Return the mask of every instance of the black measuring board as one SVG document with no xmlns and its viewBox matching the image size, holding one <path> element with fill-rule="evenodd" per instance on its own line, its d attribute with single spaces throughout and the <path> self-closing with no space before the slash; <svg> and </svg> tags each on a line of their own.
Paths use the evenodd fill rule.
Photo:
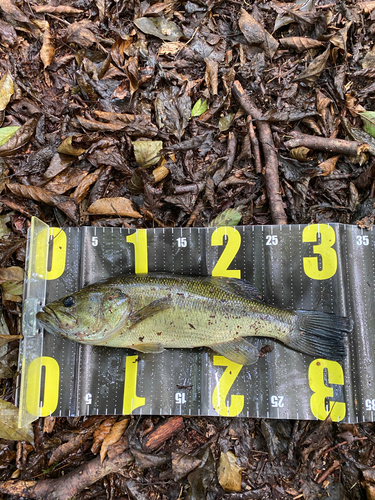
<svg viewBox="0 0 375 500">
<path fill-rule="evenodd" d="M 23 414 L 47 416 L 137 414 L 233 416 L 298 419 L 325 419 L 329 413 L 334 421 L 348 422 L 373 421 L 375 410 L 375 365 L 374 361 L 375 335 L 374 286 L 375 282 L 374 253 L 374 233 L 354 226 L 338 224 L 315 224 L 309 225 L 220 227 L 216 228 L 163 228 L 134 230 L 130 229 L 89 227 L 60 229 L 47 227 L 30 233 L 30 249 L 34 238 L 45 241 L 46 231 L 55 236 L 49 250 L 49 265 L 45 278 L 46 292 L 41 303 L 47 303 L 102 279 L 131 273 L 166 272 L 185 275 L 220 276 L 243 278 L 254 283 L 269 303 L 278 307 L 331 312 L 352 318 L 355 328 L 347 340 L 347 357 L 342 363 L 300 354 L 270 339 L 250 339 L 258 349 L 268 344 L 274 348 L 252 366 L 241 366 L 205 348 L 167 350 L 159 354 L 141 354 L 133 350 L 83 345 L 46 332 L 37 334 L 42 338 L 40 353 L 30 360 L 24 348 L 21 358 L 23 369 L 20 403 Z M 38 261 L 46 259 L 47 251 L 40 253 L 38 240 L 29 266 L 35 266 L 34 276 L 38 275 Z M 26 294 L 26 303 L 35 299 L 31 288 Z M 25 343 L 28 334 L 25 326 Z"/>
</svg>

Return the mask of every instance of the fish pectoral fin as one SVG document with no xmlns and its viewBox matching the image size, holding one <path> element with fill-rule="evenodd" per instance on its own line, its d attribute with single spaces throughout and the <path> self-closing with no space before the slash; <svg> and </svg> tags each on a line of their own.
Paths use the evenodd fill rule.
<svg viewBox="0 0 375 500">
<path fill-rule="evenodd" d="M 246 340 L 241 338 L 232 341 L 208 346 L 209 347 L 216 352 L 222 355 L 228 359 L 236 363 L 243 365 L 248 365 L 253 364 L 257 362 L 259 358 L 259 351 L 250 343 Z"/>
<path fill-rule="evenodd" d="M 161 344 L 157 343 L 143 343 L 139 344 L 132 344 L 129 348 L 139 351 L 146 354 L 147 353 L 160 353 L 164 351 L 165 350 L 163 346 Z"/>
<path fill-rule="evenodd" d="M 130 328 L 133 328 L 137 324 L 144 320 L 153 316 L 159 312 L 166 310 L 172 306 L 172 299 L 167 297 L 166 298 L 162 298 L 154 301 L 139 310 L 132 313 L 129 318 L 131 322 Z"/>
</svg>

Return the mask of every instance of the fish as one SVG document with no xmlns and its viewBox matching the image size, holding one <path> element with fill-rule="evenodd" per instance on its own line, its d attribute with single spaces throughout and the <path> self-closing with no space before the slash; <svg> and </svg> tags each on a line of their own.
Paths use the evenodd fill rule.
<svg viewBox="0 0 375 500">
<path fill-rule="evenodd" d="M 76 292 L 46 305 L 36 316 L 41 325 L 52 334 L 60 334 L 70 339 L 84 344 L 133 349 L 142 353 L 159 353 L 168 348 L 182 348 L 189 349 L 205 346 L 230 360 L 243 365 L 254 364 L 259 358 L 259 352 L 247 337 L 269 337 L 296 351 L 315 357 L 341 361 L 346 357 L 345 338 L 354 326 L 349 318 L 325 312 L 278 308 L 264 301 L 255 286 L 246 280 L 234 278 L 189 276 L 164 273 L 153 273 L 145 275 L 126 275 L 91 284 Z"/>
</svg>

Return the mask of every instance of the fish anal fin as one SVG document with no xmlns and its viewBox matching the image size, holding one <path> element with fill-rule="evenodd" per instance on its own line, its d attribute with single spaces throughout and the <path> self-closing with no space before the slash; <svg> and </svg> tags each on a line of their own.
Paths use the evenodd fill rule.
<svg viewBox="0 0 375 500">
<path fill-rule="evenodd" d="M 231 361 L 243 365 L 249 365 L 253 364 L 257 362 L 259 358 L 259 351 L 250 343 L 244 339 L 237 339 L 232 341 L 208 346 L 209 347 L 216 352 L 222 355 Z"/>
<path fill-rule="evenodd" d="M 164 351 L 165 350 L 164 348 L 161 344 L 157 343 L 143 343 L 139 344 L 133 344 L 128 347 L 146 354 L 149 353 L 160 353 Z"/>
<path fill-rule="evenodd" d="M 131 324 L 130 328 L 133 328 L 137 324 L 144 320 L 153 316 L 159 312 L 166 310 L 172 306 L 172 301 L 170 297 L 166 297 L 154 301 L 142 308 L 137 311 L 132 312 L 129 317 Z"/>
</svg>

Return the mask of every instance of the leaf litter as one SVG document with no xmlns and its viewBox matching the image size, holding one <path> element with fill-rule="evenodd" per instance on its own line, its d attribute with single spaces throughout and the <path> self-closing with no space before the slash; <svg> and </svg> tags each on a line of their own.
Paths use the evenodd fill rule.
<svg viewBox="0 0 375 500">
<path fill-rule="evenodd" d="M 142 228 L 269 224 L 274 223 L 355 223 L 366 229 L 375 223 L 375 85 L 375 61 L 373 43 L 375 2 L 334 2 L 313 0 L 250 2 L 222 0 L 175 2 L 112 2 L 81 0 L 63 4 L 0 0 L 0 273 L 2 308 L 0 319 L 0 495 L 9 498 L 91 498 L 220 499 L 375 498 L 373 424 L 352 425 L 321 422 L 193 417 L 45 417 L 19 432 L 14 404 L 27 229 L 34 214 L 50 225 Z"/>
</svg>

